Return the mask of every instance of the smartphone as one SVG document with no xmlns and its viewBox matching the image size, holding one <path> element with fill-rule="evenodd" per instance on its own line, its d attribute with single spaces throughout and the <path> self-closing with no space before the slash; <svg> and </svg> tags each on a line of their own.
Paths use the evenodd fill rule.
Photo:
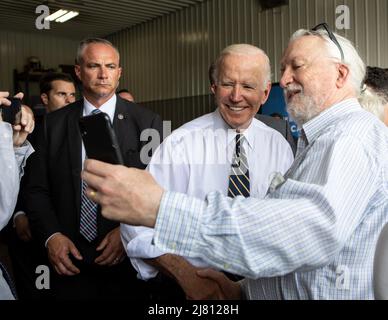
<svg viewBox="0 0 388 320">
<path fill-rule="evenodd" d="M 0 105 L 0 109 L 2 120 L 11 124 L 12 125 L 14 125 L 20 122 L 21 110 L 21 100 L 17 98 L 9 98 L 7 99 L 11 101 L 11 106 Z"/>
<path fill-rule="evenodd" d="M 79 126 L 87 157 L 90 159 L 94 159 L 112 164 L 124 164 L 122 155 L 119 146 L 118 141 L 109 117 L 105 112 L 98 113 L 79 118 Z"/>
</svg>

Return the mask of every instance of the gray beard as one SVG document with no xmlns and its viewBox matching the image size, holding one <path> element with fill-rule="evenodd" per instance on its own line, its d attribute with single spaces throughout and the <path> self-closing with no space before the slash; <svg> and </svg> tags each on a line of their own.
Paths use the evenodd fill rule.
<svg viewBox="0 0 388 320">
<path fill-rule="evenodd" d="M 292 118 L 297 124 L 300 128 L 306 123 L 318 115 L 322 111 L 321 108 L 322 103 L 316 103 L 312 97 L 304 95 L 304 93 L 299 93 L 299 98 L 300 103 L 287 103 L 287 111 Z"/>
</svg>

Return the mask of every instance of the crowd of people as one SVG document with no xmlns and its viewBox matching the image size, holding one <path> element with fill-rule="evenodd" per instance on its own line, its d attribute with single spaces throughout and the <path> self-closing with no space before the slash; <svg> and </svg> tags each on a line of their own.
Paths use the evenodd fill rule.
<svg viewBox="0 0 388 320">
<path fill-rule="evenodd" d="M 327 26 L 321 24 L 311 30 L 300 29 L 292 35 L 281 59 L 281 85 L 289 114 L 298 125 L 300 135 L 295 155 L 292 146 L 279 131 L 257 119 L 258 110 L 267 101 L 271 88 L 271 62 L 263 50 L 248 44 L 234 44 L 224 48 L 209 69 L 210 89 L 217 107 L 215 111 L 188 122 L 168 136 L 155 150 L 146 146 L 151 142 L 141 137 L 143 132 L 151 129 L 163 137 L 161 117 L 146 108 L 138 106 L 128 90 L 117 91 L 121 71 L 119 51 L 109 41 L 97 38 L 84 39 L 79 45 L 76 57 L 75 73 L 82 85 L 82 98 L 76 101 L 76 88 L 72 77 L 58 73 L 46 74 L 41 81 L 41 99 L 46 108 L 46 115 L 34 118 L 31 109 L 23 105 L 19 122 L 13 125 L 0 121 L 0 164 L 7 169 L 0 182 L 0 229 L 5 228 L 12 263 L 17 296 L 21 299 L 131 299 L 156 301 L 169 299 L 374 299 L 373 267 L 376 244 L 388 217 L 388 69 L 367 67 L 350 41 L 330 31 Z M 78 126 L 78 118 L 97 112 L 105 112 L 111 120 L 125 164 L 114 165 L 87 158 Z M 50 289 L 45 291 L 35 287 L 37 265 L 47 265 L 50 269 Z M 0 299 L 15 299 L 9 279 L 0 275 Z M 0 92 L 1 108 L 9 107 L 8 93 Z M 149 162 L 141 155 L 145 147 L 151 153 Z"/>
</svg>

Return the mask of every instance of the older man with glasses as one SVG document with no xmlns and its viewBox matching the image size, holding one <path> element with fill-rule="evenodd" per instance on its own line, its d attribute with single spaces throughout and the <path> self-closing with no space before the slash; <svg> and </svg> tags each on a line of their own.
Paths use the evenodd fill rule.
<svg viewBox="0 0 388 320">
<path fill-rule="evenodd" d="M 102 205 L 102 213 L 107 217 L 129 223 L 155 227 L 154 244 L 163 250 L 188 257 L 200 257 L 214 267 L 245 276 L 245 280 L 235 283 L 229 281 L 223 275 L 213 271 L 199 271 L 200 275 L 217 280 L 224 293 L 220 298 L 277 299 L 374 299 L 372 282 L 373 260 L 377 238 L 388 218 L 388 130 L 376 117 L 362 109 L 357 100 L 365 73 L 365 65 L 352 44 L 346 39 L 330 32 L 327 28 L 314 30 L 299 30 L 292 36 L 281 60 L 282 77 L 280 83 L 283 88 L 289 112 L 302 130 L 295 161 L 285 176 L 276 175 L 264 200 L 238 197 L 230 199 L 217 192 L 209 193 L 205 201 L 192 198 L 182 194 L 165 191 L 146 173 L 93 161 L 86 162 L 84 176 L 90 187 L 89 196 Z"/>
</svg>

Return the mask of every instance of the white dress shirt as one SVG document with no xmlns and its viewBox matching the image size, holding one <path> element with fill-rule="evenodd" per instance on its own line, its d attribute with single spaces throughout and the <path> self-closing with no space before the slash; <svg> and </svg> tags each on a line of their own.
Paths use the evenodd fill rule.
<svg viewBox="0 0 388 320">
<path fill-rule="evenodd" d="M 209 192 L 217 190 L 223 194 L 227 195 L 232 159 L 235 148 L 235 141 L 236 131 L 231 129 L 222 118 L 218 110 L 198 118 L 184 125 L 175 131 L 162 143 L 153 156 L 147 168 L 161 186 L 167 190 L 184 193 L 203 200 Z M 271 174 L 275 172 L 285 173 L 293 161 L 293 153 L 288 143 L 280 133 L 254 118 L 249 127 L 243 133 L 246 138 L 243 145 L 248 160 L 251 190 L 250 196 L 260 198 L 264 197 L 271 181 Z M 155 258 L 165 253 L 151 244 L 154 233 L 153 229 L 142 227 L 135 227 L 121 224 L 122 237 L 132 264 L 139 273 L 139 278 L 146 280 L 155 276 L 158 271 L 138 258 Z M 189 259 L 193 265 L 204 267 L 209 265 L 200 259 Z"/>
<path fill-rule="evenodd" d="M 27 159 L 34 151 L 30 143 L 27 141 L 20 147 L 14 149 L 13 142 L 13 134 L 11 125 L 7 123 L 0 121 L 0 166 L 1 170 L 0 185 L 0 232 L 8 222 L 13 212 L 17 199 L 20 179 L 23 173 L 23 168 L 25 165 Z M 7 283 L 6 282 L 0 269 L 0 300 L 13 300 L 14 298 Z"/>
<path fill-rule="evenodd" d="M 282 180 L 277 178 L 270 193 L 263 199 L 231 199 L 218 192 L 209 192 L 205 201 L 192 198 L 176 192 L 165 192 L 162 198 L 155 227 L 154 241 L 157 247 L 167 252 L 190 257 L 201 257 L 214 267 L 245 276 L 242 282 L 245 294 L 250 299 L 374 299 L 372 282 L 375 247 L 379 234 L 388 220 L 388 128 L 374 116 L 361 108 L 356 99 L 350 99 L 334 105 L 303 125 L 304 138 L 299 139 L 295 161 Z"/>
</svg>

